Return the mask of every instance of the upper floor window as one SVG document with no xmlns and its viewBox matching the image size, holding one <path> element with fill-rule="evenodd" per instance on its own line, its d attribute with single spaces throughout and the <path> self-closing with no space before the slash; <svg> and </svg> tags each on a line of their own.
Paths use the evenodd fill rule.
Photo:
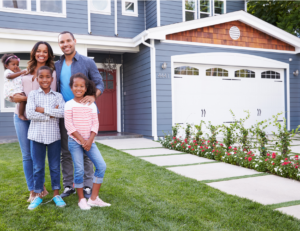
<svg viewBox="0 0 300 231">
<path fill-rule="evenodd" d="M 264 71 L 266 72 L 262 72 L 261 77 L 261 78 L 270 79 L 280 79 L 280 73 L 273 71 Z"/>
<path fill-rule="evenodd" d="M 122 0 L 122 15 L 132 16 L 136 16 L 137 18 L 138 14 L 138 1 L 136 0 Z"/>
<path fill-rule="evenodd" d="M 228 70 L 220 68 L 210 68 L 212 69 L 207 69 L 206 72 L 206 76 L 215 76 L 224 77 L 228 77 Z"/>
<path fill-rule="evenodd" d="M 235 71 L 235 77 L 248 78 L 255 78 L 255 72 L 254 72 L 250 70 L 244 69 L 239 70 Z"/>
<path fill-rule="evenodd" d="M 225 13 L 225 1 L 223 0 L 215 0 L 214 3 L 214 15 L 220 15 Z"/>
<path fill-rule="evenodd" d="M 200 0 L 199 3 L 199 18 L 203 18 L 211 16 L 210 15 L 210 0 Z"/>
<path fill-rule="evenodd" d="M 110 15 L 111 13 L 111 0 L 90 0 L 91 2 L 90 7 L 91 5 L 91 12 L 93 13 L 106 14 Z"/>
<path fill-rule="evenodd" d="M 195 1 L 193 0 L 185 0 L 185 21 L 188 21 L 196 19 L 196 10 Z"/>
<path fill-rule="evenodd" d="M 174 72 L 175 74 L 184 75 L 199 75 L 199 70 L 196 68 L 188 66 L 183 66 L 175 68 L 175 72 Z"/>
<path fill-rule="evenodd" d="M 40 15 L 45 16 L 62 17 L 66 17 L 66 0 L 36 0 L 35 3 L 35 9 L 32 9 L 31 5 L 32 1 L 30 0 L 0 0 L 0 11 L 25 14 Z"/>
</svg>

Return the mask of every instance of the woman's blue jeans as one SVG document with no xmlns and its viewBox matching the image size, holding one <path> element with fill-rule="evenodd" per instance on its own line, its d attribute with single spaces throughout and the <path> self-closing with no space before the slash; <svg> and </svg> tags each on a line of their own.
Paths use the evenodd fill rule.
<svg viewBox="0 0 300 231">
<path fill-rule="evenodd" d="M 30 144 L 30 140 L 27 139 L 28 129 L 29 129 L 30 121 L 24 121 L 19 118 L 18 115 L 14 114 L 14 123 L 19 142 L 20 148 L 21 148 L 23 163 L 23 168 L 28 188 L 29 192 L 30 191 L 34 190 L 33 169 L 33 163 L 31 155 Z"/>
<path fill-rule="evenodd" d="M 93 143 L 90 150 L 89 151 L 85 151 L 81 145 L 79 144 L 73 139 L 69 137 L 68 140 L 68 146 L 73 160 L 74 166 L 74 174 L 75 188 L 83 188 L 83 184 L 84 180 L 83 181 L 84 173 L 84 153 L 88 156 L 95 166 L 96 169 L 94 174 L 93 183 L 99 184 L 103 183 L 103 179 L 106 168 L 106 164 L 100 152 L 95 143 Z"/>
</svg>

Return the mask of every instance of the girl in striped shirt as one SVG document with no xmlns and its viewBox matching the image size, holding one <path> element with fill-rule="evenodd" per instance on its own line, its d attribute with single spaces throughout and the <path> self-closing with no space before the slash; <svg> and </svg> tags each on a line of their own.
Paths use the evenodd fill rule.
<svg viewBox="0 0 300 231">
<path fill-rule="evenodd" d="M 78 205 L 83 210 L 89 210 L 93 206 L 103 207 L 110 206 L 110 204 L 103 202 L 98 196 L 101 185 L 103 181 L 104 174 L 106 169 L 106 165 L 100 152 L 94 142 L 94 138 L 98 132 L 99 125 L 96 105 L 94 104 L 89 105 L 80 103 L 81 100 L 87 95 L 91 95 L 96 97 L 96 89 L 95 84 L 91 81 L 82 73 L 77 73 L 70 77 L 70 87 L 74 95 L 74 98 L 65 104 L 65 126 L 68 132 L 69 137 L 68 140 L 68 145 L 70 153 L 71 153 L 74 165 L 74 178 L 75 186 L 79 199 Z M 93 186 L 91 198 L 87 201 L 84 197 L 83 190 L 84 164 L 84 154 L 86 154 L 92 161 L 96 168 L 93 180 Z"/>
</svg>

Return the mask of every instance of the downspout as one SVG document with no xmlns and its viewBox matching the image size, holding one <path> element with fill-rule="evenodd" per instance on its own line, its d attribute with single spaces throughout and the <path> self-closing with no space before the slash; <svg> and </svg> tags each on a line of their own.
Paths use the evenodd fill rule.
<svg viewBox="0 0 300 231">
<path fill-rule="evenodd" d="M 161 25 L 161 19 L 160 4 L 160 0 L 158 0 L 156 1 L 157 7 L 157 27 L 160 27 Z"/>
<path fill-rule="evenodd" d="M 92 34 L 91 29 L 91 21 L 90 6 L 90 0 L 88 0 L 87 3 L 87 9 L 88 13 L 87 11 L 88 17 L 88 34 Z"/>
<path fill-rule="evenodd" d="M 244 3 L 245 7 L 244 5 L 244 11 L 247 12 L 247 0 L 245 0 L 245 5 Z"/>
<path fill-rule="evenodd" d="M 156 59 L 155 40 L 153 39 L 151 39 L 149 44 L 145 42 L 144 35 L 142 38 L 142 44 L 150 48 L 150 56 L 151 76 L 151 102 L 152 122 L 152 135 L 154 139 L 154 140 L 158 140 L 157 131 L 157 103 L 156 84 Z"/>
<path fill-rule="evenodd" d="M 115 9 L 114 15 L 115 13 L 115 36 L 118 36 L 118 28 L 117 17 L 118 19 L 117 14 L 117 0 L 114 1 L 115 6 L 114 10 Z"/>
</svg>

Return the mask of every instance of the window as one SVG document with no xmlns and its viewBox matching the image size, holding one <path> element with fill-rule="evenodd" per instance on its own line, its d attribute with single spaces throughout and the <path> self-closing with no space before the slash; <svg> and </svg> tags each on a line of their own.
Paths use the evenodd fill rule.
<svg viewBox="0 0 300 231">
<path fill-rule="evenodd" d="M 212 69 L 207 69 L 206 72 L 206 76 L 213 76 L 224 77 L 228 77 L 228 71 L 224 69 L 220 68 L 210 68 Z"/>
<path fill-rule="evenodd" d="M 185 21 L 188 21 L 196 19 L 196 12 L 195 1 L 193 0 L 185 0 Z"/>
<path fill-rule="evenodd" d="M 199 18 L 203 18 L 211 16 L 210 15 L 210 0 L 200 0 L 199 3 Z"/>
<path fill-rule="evenodd" d="M 35 5 L 36 5 L 35 9 L 32 9 L 31 5 L 32 1 L 30 0 L 0 0 L 0 11 L 18 13 L 25 14 L 40 15 L 45 16 L 62 17 L 66 17 L 66 0 L 35 0 Z"/>
<path fill-rule="evenodd" d="M 255 78 L 255 72 L 254 72 L 250 70 L 244 69 L 239 70 L 235 71 L 235 77 L 246 78 Z"/>
<path fill-rule="evenodd" d="M 90 3 L 91 7 L 91 12 L 93 13 L 97 13 L 110 15 L 111 13 L 111 1 L 109 0 L 90 0 L 91 4 Z"/>
<path fill-rule="evenodd" d="M 175 68 L 175 74 L 184 75 L 199 75 L 199 70 L 196 68 L 188 66 L 183 66 Z"/>
<path fill-rule="evenodd" d="M 280 79 L 280 73 L 273 71 L 264 71 L 266 72 L 262 72 L 261 77 L 261 78 L 268 79 Z"/>
<path fill-rule="evenodd" d="M 136 16 L 137 18 L 138 14 L 138 1 L 136 0 L 122 0 L 122 15 L 132 16 Z"/>
<path fill-rule="evenodd" d="M 222 1 L 215 0 L 214 3 L 214 15 L 218 15 L 226 13 L 225 12 L 225 1 L 220 0 Z"/>
</svg>

